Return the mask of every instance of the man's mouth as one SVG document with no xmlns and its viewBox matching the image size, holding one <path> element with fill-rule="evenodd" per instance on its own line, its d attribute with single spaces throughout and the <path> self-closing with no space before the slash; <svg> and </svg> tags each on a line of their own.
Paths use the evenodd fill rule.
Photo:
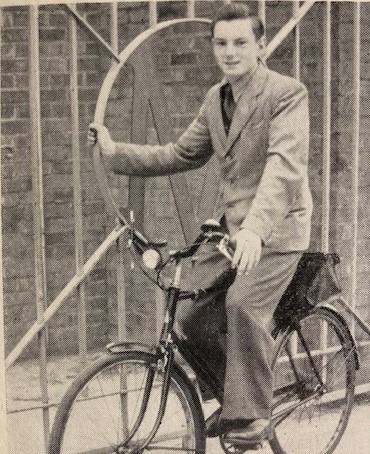
<svg viewBox="0 0 370 454">
<path fill-rule="evenodd" d="M 239 62 L 235 61 L 237 62 L 224 62 L 225 66 L 226 66 L 231 68 L 237 66 Z"/>
</svg>

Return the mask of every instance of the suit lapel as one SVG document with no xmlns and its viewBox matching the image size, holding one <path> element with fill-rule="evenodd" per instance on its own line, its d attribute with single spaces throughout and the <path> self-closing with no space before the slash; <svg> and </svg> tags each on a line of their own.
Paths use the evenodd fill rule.
<svg viewBox="0 0 370 454">
<path fill-rule="evenodd" d="M 267 72 L 266 67 L 261 64 L 255 72 L 251 80 L 246 89 L 241 96 L 236 107 L 224 149 L 224 154 L 226 155 L 240 134 L 242 130 L 248 122 L 257 107 L 257 97 L 262 92 L 266 82 L 267 76 Z M 222 120 L 221 108 L 220 110 L 221 122 Z M 224 132 L 223 122 L 222 124 L 222 129 Z"/>
<path fill-rule="evenodd" d="M 212 101 L 212 111 L 215 113 L 212 117 L 214 126 L 213 130 L 217 132 L 218 137 L 219 141 L 222 145 L 222 149 L 224 149 L 226 143 L 227 137 L 224 126 L 221 107 L 220 92 L 221 83 L 220 83 L 217 90 L 215 90 Z"/>
</svg>

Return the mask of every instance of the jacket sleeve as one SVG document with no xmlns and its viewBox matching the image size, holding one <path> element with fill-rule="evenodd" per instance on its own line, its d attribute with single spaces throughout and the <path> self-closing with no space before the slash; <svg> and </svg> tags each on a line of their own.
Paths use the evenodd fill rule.
<svg viewBox="0 0 370 454">
<path fill-rule="evenodd" d="M 307 91 L 303 84 L 295 83 L 293 87 L 291 86 L 283 92 L 275 102 L 273 107 L 269 125 L 269 141 L 266 164 L 254 199 L 249 212 L 240 228 L 247 228 L 258 234 L 267 245 L 274 228 L 282 222 L 292 208 L 303 184 L 307 179 L 307 171 L 309 140 L 309 119 Z"/>
<path fill-rule="evenodd" d="M 105 161 L 108 169 L 118 174 L 141 176 L 153 176 L 166 175 L 172 173 L 176 173 L 200 167 L 208 161 L 213 153 L 206 112 L 207 97 L 196 118 L 189 126 L 176 143 L 169 143 L 165 145 L 142 145 L 127 143 L 116 143 L 116 151 L 114 155 L 105 155 Z"/>
</svg>

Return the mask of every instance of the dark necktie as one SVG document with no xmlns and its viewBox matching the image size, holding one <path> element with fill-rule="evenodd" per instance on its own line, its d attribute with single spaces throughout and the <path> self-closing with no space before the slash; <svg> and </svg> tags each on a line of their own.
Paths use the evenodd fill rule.
<svg viewBox="0 0 370 454">
<path fill-rule="evenodd" d="M 235 109 L 236 105 L 233 96 L 232 89 L 230 83 L 227 83 L 223 88 L 222 107 L 223 119 L 226 133 L 228 134 Z"/>
</svg>

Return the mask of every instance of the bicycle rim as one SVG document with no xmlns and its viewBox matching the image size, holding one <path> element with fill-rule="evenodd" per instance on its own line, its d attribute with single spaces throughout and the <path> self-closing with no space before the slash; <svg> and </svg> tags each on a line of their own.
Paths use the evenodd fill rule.
<svg viewBox="0 0 370 454">
<path fill-rule="evenodd" d="M 294 331 L 288 331 L 278 341 L 273 365 L 274 373 L 274 401 L 272 419 L 276 431 L 270 443 L 275 454 L 331 454 L 338 444 L 347 425 L 354 398 L 355 370 L 355 362 L 354 347 L 345 327 L 331 312 L 323 308 L 316 308 L 300 322 L 302 338 Z M 314 367 L 304 347 L 305 341 L 310 351 Z"/>
<path fill-rule="evenodd" d="M 183 376 L 174 370 L 171 380 L 166 408 L 161 424 L 153 439 L 145 449 L 139 449 L 150 433 L 156 420 L 160 404 L 163 381 L 163 374 L 157 367 L 155 356 L 141 352 L 126 352 L 118 355 L 111 355 L 96 362 L 78 377 L 67 392 L 59 406 L 51 436 L 49 454 L 110 454 L 121 452 L 167 454 L 171 452 L 193 453 L 204 454 L 204 423 L 199 402 Z"/>
</svg>

